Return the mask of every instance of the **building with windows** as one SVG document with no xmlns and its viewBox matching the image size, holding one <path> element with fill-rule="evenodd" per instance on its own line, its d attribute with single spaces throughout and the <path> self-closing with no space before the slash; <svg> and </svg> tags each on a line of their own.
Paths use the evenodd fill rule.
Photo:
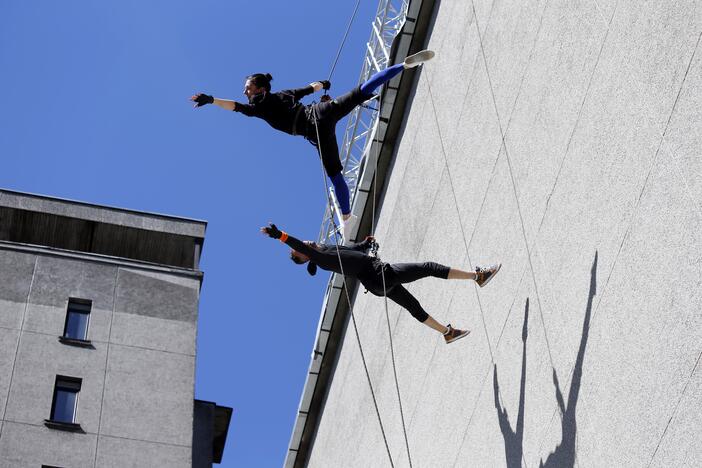
<svg viewBox="0 0 702 468">
<path fill-rule="evenodd" d="M 221 460 L 232 409 L 194 399 L 195 358 L 199 293 L 203 275 L 198 266 L 207 223 L 200 221 L 146 213 L 0 190 L 0 467 L 208 467 Z"/>
</svg>

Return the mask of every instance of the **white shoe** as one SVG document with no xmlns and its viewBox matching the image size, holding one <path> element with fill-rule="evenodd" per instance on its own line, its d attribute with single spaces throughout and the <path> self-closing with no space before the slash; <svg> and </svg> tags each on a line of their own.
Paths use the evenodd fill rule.
<svg viewBox="0 0 702 468">
<path fill-rule="evenodd" d="M 423 50 L 419 52 L 405 58 L 403 65 L 405 69 L 408 69 L 416 67 L 431 59 L 435 56 L 435 52 L 430 50 Z"/>
</svg>

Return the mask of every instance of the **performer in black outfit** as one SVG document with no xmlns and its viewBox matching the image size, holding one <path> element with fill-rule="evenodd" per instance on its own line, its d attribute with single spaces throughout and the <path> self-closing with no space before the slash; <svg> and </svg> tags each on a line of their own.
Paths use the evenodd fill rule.
<svg viewBox="0 0 702 468">
<path fill-rule="evenodd" d="M 329 81 L 317 81 L 303 88 L 283 90 L 275 93 L 271 92 L 272 75 L 268 74 L 256 74 L 248 76 L 245 83 L 244 94 L 248 99 L 248 104 L 217 98 L 210 95 L 200 93 L 190 97 L 197 107 L 214 104 L 226 110 L 239 112 L 247 116 L 261 118 L 274 128 L 285 133 L 303 136 L 319 149 L 325 170 L 332 183 L 344 222 L 351 217 L 350 193 L 342 172 L 343 167 L 340 160 L 335 131 L 337 122 L 352 111 L 355 107 L 372 98 L 374 90 L 400 73 L 405 69 L 417 67 L 434 56 L 434 51 L 424 50 L 408 57 L 402 63 L 391 66 L 375 74 L 359 86 L 335 99 L 306 106 L 299 102 L 303 97 L 323 89 L 328 90 L 331 85 Z"/>
<path fill-rule="evenodd" d="M 390 264 L 366 254 L 375 239 L 369 236 L 362 242 L 349 247 L 332 245 L 319 245 L 310 241 L 303 242 L 278 229 L 274 224 L 261 228 L 262 233 L 274 239 L 278 239 L 292 248 L 291 259 L 298 264 L 308 263 L 307 269 L 310 274 L 315 275 L 317 267 L 339 273 L 356 278 L 374 295 L 381 296 L 386 292 L 387 297 L 406 309 L 417 320 L 442 333 L 447 344 L 468 335 L 469 331 L 456 329 L 449 325 L 445 326 L 439 323 L 425 311 L 417 300 L 402 284 L 431 276 L 443 279 L 458 279 L 475 280 L 480 287 L 485 286 L 499 270 L 501 265 L 496 265 L 485 268 L 477 267 L 474 272 L 467 272 L 432 262 Z M 383 273 L 385 277 L 385 288 L 383 288 Z"/>
</svg>

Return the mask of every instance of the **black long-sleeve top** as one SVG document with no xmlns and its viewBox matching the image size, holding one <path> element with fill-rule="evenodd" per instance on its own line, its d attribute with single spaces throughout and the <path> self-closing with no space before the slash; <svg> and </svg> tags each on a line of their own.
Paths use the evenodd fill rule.
<svg viewBox="0 0 702 468">
<path fill-rule="evenodd" d="M 260 118 L 264 120 L 272 127 L 283 132 L 294 135 L 297 134 L 305 136 L 306 130 L 305 125 L 299 124 L 305 121 L 304 105 L 298 101 L 305 96 L 311 94 L 315 91 L 312 86 L 307 86 L 302 88 L 283 90 L 275 93 L 265 92 L 252 97 L 249 104 L 243 104 L 236 101 L 234 111 L 239 112 L 247 116 Z"/>
<path fill-rule="evenodd" d="M 309 257 L 311 262 L 316 264 L 320 268 L 342 274 L 341 266 L 343 266 L 343 273 L 347 276 L 358 278 L 368 290 L 379 296 L 382 292 L 382 270 L 386 264 L 364 253 L 371 247 L 369 239 L 351 246 L 338 246 L 338 255 L 336 245 L 327 245 L 307 244 L 289 235 L 285 243 L 296 251 Z M 339 258 L 342 260 L 340 265 Z"/>
</svg>

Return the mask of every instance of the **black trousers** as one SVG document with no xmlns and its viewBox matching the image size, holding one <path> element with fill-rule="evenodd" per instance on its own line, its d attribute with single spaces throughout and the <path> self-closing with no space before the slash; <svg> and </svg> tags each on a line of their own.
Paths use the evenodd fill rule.
<svg viewBox="0 0 702 468">
<path fill-rule="evenodd" d="M 422 307 L 418 300 L 405 288 L 401 285 L 408 283 L 427 277 L 435 277 L 447 280 L 450 267 L 433 262 L 425 262 L 423 263 L 409 263 L 391 264 L 387 265 L 385 277 L 386 287 L 387 292 L 386 296 L 394 302 L 409 311 L 412 316 L 420 322 L 424 322 L 428 318 L 428 314 Z M 375 280 L 380 282 L 379 289 L 373 288 L 373 289 L 382 293 L 382 276 Z"/>
<path fill-rule="evenodd" d="M 308 122 L 308 140 L 314 145 L 319 147 L 323 163 L 328 176 L 332 177 L 341 172 L 343 168 L 340 158 L 337 140 L 335 131 L 337 122 L 348 114 L 356 107 L 371 97 L 362 93 L 358 86 L 352 90 L 330 101 L 313 104 L 309 109 Z M 315 119 L 316 117 L 319 134 L 319 141 L 317 141 L 317 131 L 315 127 Z"/>
</svg>

